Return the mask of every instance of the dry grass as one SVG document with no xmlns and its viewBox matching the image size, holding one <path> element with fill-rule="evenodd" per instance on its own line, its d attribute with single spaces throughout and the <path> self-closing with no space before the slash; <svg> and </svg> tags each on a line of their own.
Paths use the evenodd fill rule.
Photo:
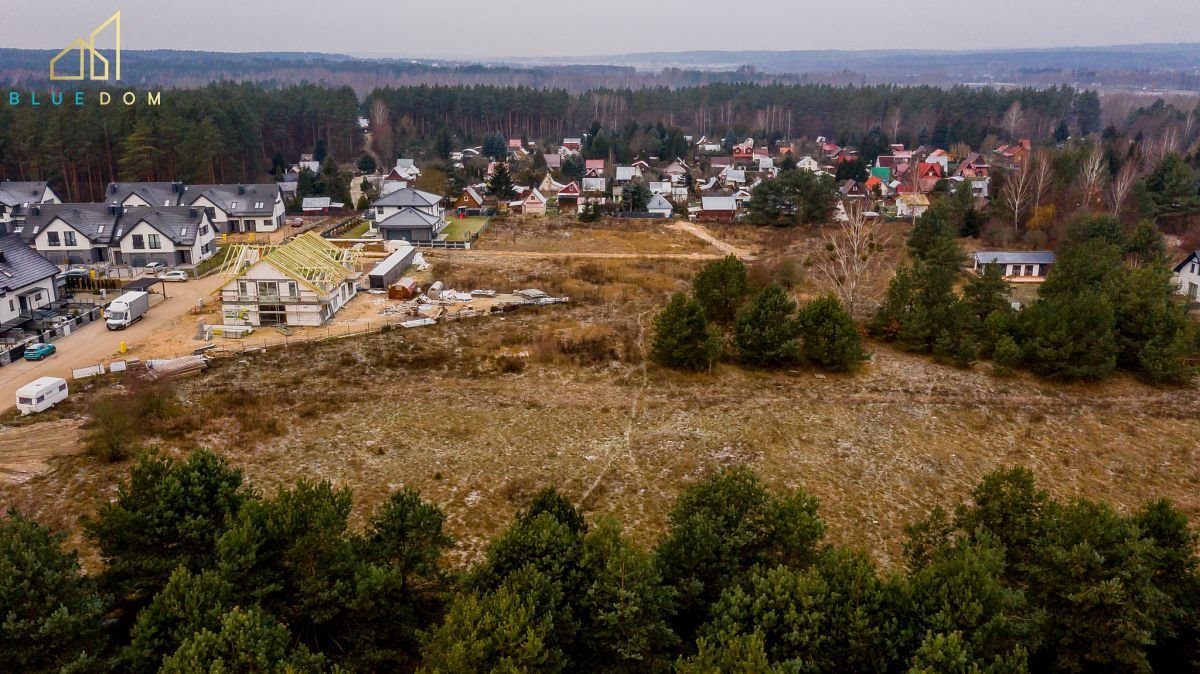
<svg viewBox="0 0 1200 674">
<path fill-rule="evenodd" d="M 1192 412 L 1200 401 L 1196 390 L 1153 390 L 1126 378 L 1098 386 L 1059 386 L 1024 378 L 994 379 L 983 366 L 962 372 L 874 344 L 875 360 L 856 376 L 753 372 L 726 365 L 712 375 L 682 375 L 644 366 L 641 355 L 652 313 L 674 289 L 682 288 L 698 263 L 625 260 L 462 260 L 444 271 L 465 286 L 536 287 L 577 297 L 572 305 L 287 349 L 223 361 L 199 378 L 179 382 L 179 404 L 205 422 L 196 426 L 172 422 L 152 443 L 174 452 L 207 445 L 243 468 L 254 487 L 267 493 L 307 475 L 354 488 L 358 514 L 369 511 L 400 486 L 413 486 L 447 511 L 459 562 L 471 561 L 540 486 L 557 485 L 595 514 L 613 514 L 646 543 L 662 533 L 668 506 L 683 488 L 723 465 L 748 464 L 776 488 L 805 487 L 820 498 L 832 541 L 862 546 L 887 565 L 897 560 L 903 527 L 936 504 L 954 505 L 989 471 L 1009 465 L 1031 466 L 1055 496 L 1104 498 L 1127 511 L 1152 498 L 1171 497 L 1190 515 L 1200 515 L 1200 421 Z M 0 506 L 16 505 L 53 524 L 77 531 L 78 518 L 108 498 L 127 469 L 76 456 L 54 460 L 57 471 L 0 488 Z"/>
<path fill-rule="evenodd" d="M 668 220 L 615 219 L 605 218 L 593 223 L 581 223 L 572 217 L 511 217 L 503 220 L 493 220 L 475 247 L 481 250 L 506 250 L 551 253 L 687 254 L 716 252 L 707 243 L 687 234 L 670 229 Z"/>
</svg>

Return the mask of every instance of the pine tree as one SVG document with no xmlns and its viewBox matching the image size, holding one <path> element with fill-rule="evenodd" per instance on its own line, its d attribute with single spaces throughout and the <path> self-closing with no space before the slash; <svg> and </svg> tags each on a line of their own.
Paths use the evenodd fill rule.
<svg viewBox="0 0 1200 674">
<path fill-rule="evenodd" d="M 797 321 L 802 347 L 802 357 L 805 362 L 829 371 L 849 371 L 857 368 L 866 357 L 862 349 L 860 336 L 853 320 L 834 295 L 827 295 L 805 305 L 798 312 Z"/>
<path fill-rule="evenodd" d="M 770 284 L 746 305 L 738 311 L 734 325 L 733 346 L 740 362 L 761 366 L 785 365 L 800 362 L 801 350 L 796 319 L 796 304 L 778 284 Z"/>
<path fill-rule="evenodd" d="M 655 328 L 651 352 L 651 360 L 665 367 L 697 371 L 709 370 L 721 355 L 721 340 L 708 323 L 704 311 L 698 303 L 681 293 L 677 293 L 655 320 Z"/>
<path fill-rule="evenodd" d="M 512 199 L 516 194 L 515 186 L 508 168 L 506 164 L 500 163 L 495 168 L 493 175 L 488 179 L 486 188 L 488 194 L 495 197 L 502 202 L 506 202 Z"/>
<path fill-rule="evenodd" d="M 697 302 L 703 307 L 706 317 L 713 322 L 723 325 L 731 324 L 735 319 L 738 309 L 743 305 L 748 294 L 747 270 L 743 262 L 735 256 L 729 255 L 722 259 L 707 263 L 694 278 L 692 292 Z"/>
</svg>

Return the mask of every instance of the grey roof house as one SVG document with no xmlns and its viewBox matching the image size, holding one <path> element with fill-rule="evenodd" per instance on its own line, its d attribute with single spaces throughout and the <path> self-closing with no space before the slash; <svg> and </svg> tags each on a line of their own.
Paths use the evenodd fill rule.
<svg viewBox="0 0 1200 674">
<path fill-rule="evenodd" d="M 32 312 L 36 309 L 48 306 L 57 299 L 56 277 L 60 272 L 59 268 L 40 255 L 15 234 L 0 235 L 0 330 L 14 327 L 32 318 Z"/>
<path fill-rule="evenodd" d="M 379 198 L 372 205 L 372 212 L 381 236 L 384 240 L 403 240 L 411 242 L 436 240 L 446 225 L 441 195 L 406 187 Z"/>
</svg>

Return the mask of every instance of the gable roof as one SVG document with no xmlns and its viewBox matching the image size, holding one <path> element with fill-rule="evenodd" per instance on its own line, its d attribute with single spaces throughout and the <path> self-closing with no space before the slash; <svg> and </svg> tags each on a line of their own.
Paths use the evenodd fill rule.
<svg viewBox="0 0 1200 674">
<path fill-rule="evenodd" d="M 15 207 L 25 204 L 32 204 L 41 202 L 45 195 L 47 188 L 47 181 L 2 181 L 0 185 L 0 204 Z"/>
<path fill-rule="evenodd" d="M 116 242 L 130 235 L 131 231 L 140 223 L 145 223 L 167 237 L 175 246 L 191 246 L 195 244 L 199 227 L 203 224 L 205 217 L 202 211 L 188 208 L 164 209 L 134 208 L 119 220 L 113 241 Z M 132 219 L 127 216 L 137 217 Z"/>
<path fill-rule="evenodd" d="M 701 200 L 703 211 L 735 211 L 737 208 L 737 203 L 735 198 L 731 196 L 703 196 Z"/>
<path fill-rule="evenodd" d="M 437 229 L 441 224 L 441 219 L 435 216 L 412 207 L 403 207 L 400 211 L 388 216 L 376 224 L 377 228 L 427 228 Z"/>
<path fill-rule="evenodd" d="M 184 185 L 180 182 L 134 182 L 122 183 L 114 182 L 109 183 L 105 191 L 104 201 L 111 203 L 122 203 L 131 196 L 136 196 L 142 201 L 150 206 L 163 207 L 180 205 L 182 195 L 184 191 Z"/>
<path fill-rule="evenodd" d="M 26 242 L 31 241 L 48 225 L 57 219 L 76 230 L 94 246 L 118 243 L 139 222 L 145 222 L 168 238 L 176 245 L 191 246 L 195 243 L 199 227 L 206 219 L 203 210 L 184 206 L 158 207 L 124 207 L 116 204 L 88 203 L 84 204 L 44 204 L 31 209 L 24 224 L 16 230 Z"/>
<path fill-rule="evenodd" d="M 971 256 L 980 264 L 1053 264 L 1055 260 L 1055 253 L 1050 251 L 977 251 Z"/>
<path fill-rule="evenodd" d="M 373 206 L 408 207 L 424 208 L 436 205 L 442 200 L 443 196 L 411 188 L 403 188 L 378 199 L 374 202 Z"/>
<path fill-rule="evenodd" d="M 60 268 L 44 258 L 15 234 L 0 235 L 0 290 L 13 291 L 58 274 Z"/>
<path fill-rule="evenodd" d="M 260 184 L 186 185 L 180 199 L 181 205 L 190 205 L 203 197 L 230 216 L 272 216 L 281 189 L 278 183 L 273 184 Z"/>
<path fill-rule="evenodd" d="M 287 276 L 321 293 L 327 293 L 352 275 L 352 270 L 344 263 L 346 252 L 330 243 L 314 232 L 308 231 L 293 238 L 281 245 L 272 248 L 257 264 L 267 263 Z"/>
<path fill-rule="evenodd" d="M 646 208 L 648 211 L 666 209 L 673 210 L 673 205 L 660 194 L 654 194 L 647 204 Z"/>
</svg>

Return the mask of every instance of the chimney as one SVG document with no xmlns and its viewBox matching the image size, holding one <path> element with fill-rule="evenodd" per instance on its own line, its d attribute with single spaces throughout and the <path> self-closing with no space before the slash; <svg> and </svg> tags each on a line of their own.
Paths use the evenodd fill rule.
<svg viewBox="0 0 1200 674">
<path fill-rule="evenodd" d="M 110 193 L 115 194 L 118 190 L 118 185 L 114 183 L 110 185 L 110 190 L 109 188 Z"/>
<path fill-rule="evenodd" d="M 239 185 L 238 188 L 238 194 L 240 195 L 244 195 L 246 191 L 245 186 L 243 185 Z"/>
<path fill-rule="evenodd" d="M 197 217 L 198 213 L 196 208 L 190 208 L 189 211 L 189 217 L 193 218 Z"/>
<path fill-rule="evenodd" d="M 183 184 L 180 182 L 174 182 L 172 185 L 172 190 L 176 193 L 183 193 Z"/>
</svg>

